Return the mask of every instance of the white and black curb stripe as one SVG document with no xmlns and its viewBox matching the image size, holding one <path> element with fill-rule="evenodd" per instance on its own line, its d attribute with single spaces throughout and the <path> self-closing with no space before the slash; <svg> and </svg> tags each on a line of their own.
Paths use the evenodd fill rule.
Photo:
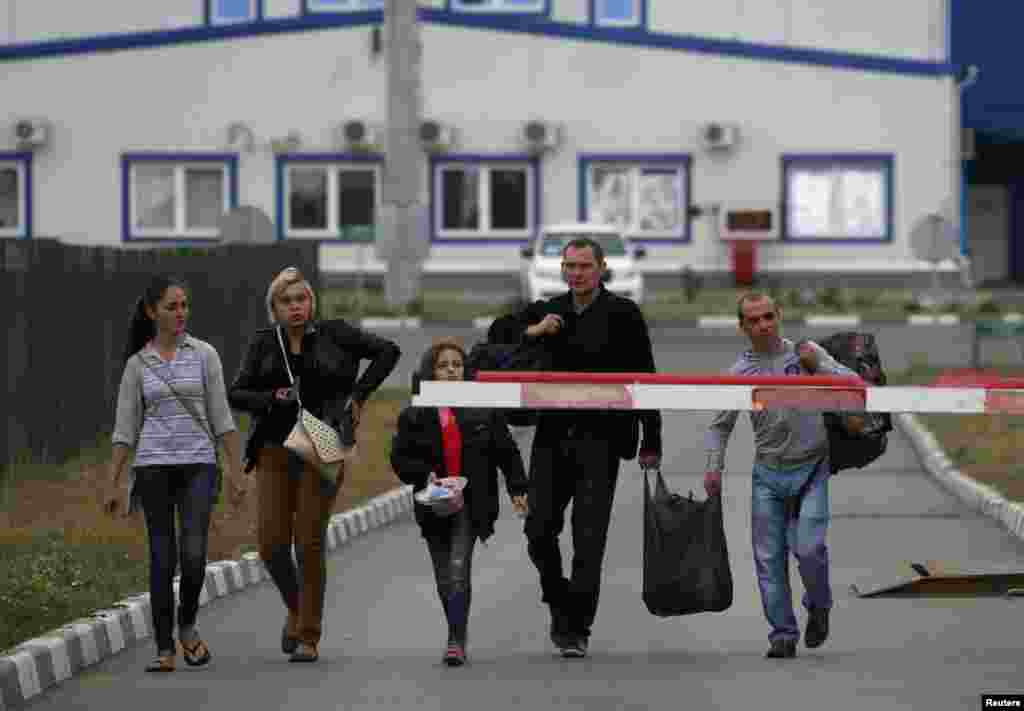
<svg viewBox="0 0 1024 711">
<path fill-rule="evenodd" d="M 1009 500 L 993 488 L 977 481 L 961 472 L 949 458 L 932 433 L 912 413 L 902 413 L 894 416 L 895 422 L 911 442 L 925 470 L 945 488 L 967 506 L 999 522 L 1011 533 L 1019 539 L 1024 540 L 1024 506 Z"/>
<path fill-rule="evenodd" d="M 0 656 L 0 711 L 20 709 L 30 700 L 82 671 L 153 635 L 149 593 L 142 593 L 116 603 L 109 609 L 95 611 L 89 618 L 77 620 L 34 639 L 21 643 L 7 656 Z M 361 506 L 332 516 L 328 525 L 327 538 L 328 550 L 334 551 L 350 540 L 377 528 L 411 517 L 413 509 L 412 486 L 403 486 L 373 498 Z M 219 561 L 208 563 L 199 605 L 205 606 L 214 599 L 231 595 L 268 580 L 269 576 L 257 553 L 245 553 L 239 561 Z M 180 580 L 175 578 L 174 591 L 177 599 Z"/>
</svg>

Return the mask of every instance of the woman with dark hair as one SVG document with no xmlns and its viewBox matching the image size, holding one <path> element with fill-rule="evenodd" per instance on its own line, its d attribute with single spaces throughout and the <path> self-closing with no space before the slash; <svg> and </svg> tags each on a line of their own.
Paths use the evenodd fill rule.
<svg viewBox="0 0 1024 711">
<path fill-rule="evenodd" d="M 195 627 L 200 595 L 205 579 L 207 546 L 211 512 L 220 486 L 215 441 L 222 444 L 225 464 L 234 499 L 241 500 L 245 490 L 241 480 L 240 441 L 227 400 L 221 362 L 215 348 L 185 332 L 189 306 L 186 283 L 175 277 L 156 277 L 135 304 L 118 397 L 110 466 L 111 486 L 105 498 L 105 509 L 112 515 L 125 515 L 140 503 L 146 522 L 150 553 L 150 597 L 157 656 L 145 669 L 151 672 L 174 672 L 176 658 L 173 577 L 180 560 L 181 570 L 180 600 L 177 614 L 178 636 L 186 664 L 201 667 L 209 662 L 212 654 Z M 134 453 L 130 492 L 126 495 L 120 482 L 132 449 Z M 175 518 L 180 520 L 180 534 L 176 533 Z"/>
<path fill-rule="evenodd" d="M 290 267 L 279 273 L 268 286 L 265 302 L 270 328 L 260 329 L 250 341 L 240 369 L 228 391 L 232 407 L 251 413 L 253 418 L 245 451 L 246 472 L 258 468 L 259 506 L 258 540 L 260 556 L 285 603 L 288 612 L 281 634 L 281 649 L 294 662 L 314 662 L 319 658 L 326 575 L 326 529 L 344 475 L 332 484 L 283 445 L 295 424 L 301 404 L 309 413 L 341 431 L 343 447 L 354 443 L 354 430 L 365 402 L 394 369 L 401 352 L 397 345 L 353 326 L 342 319 L 315 321 L 315 293 L 298 268 Z M 371 361 L 360 376 L 359 371 L 362 360 Z"/>
<path fill-rule="evenodd" d="M 486 541 L 493 533 L 499 510 L 499 495 L 497 469 L 501 469 L 514 509 L 523 516 L 527 510 L 527 481 L 520 453 L 510 433 L 503 413 L 497 409 L 442 408 L 409 406 L 400 413 L 390 458 L 393 469 L 404 483 L 412 485 L 417 493 L 438 481 L 454 477 L 465 479 L 460 509 L 439 513 L 427 506 L 416 503 L 415 514 L 433 563 L 438 594 L 448 623 L 448 640 L 443 662 L 450 666 L 462 666 L 466 661 L 467 629 L 471 598 L 471 562 L 476 539 Z M 439 339 L 424 355 L 413 383 L 415 393 L 423 380 L 462 381 L 465 377 L 466 352 L 456 339 Z"/>
</svg>

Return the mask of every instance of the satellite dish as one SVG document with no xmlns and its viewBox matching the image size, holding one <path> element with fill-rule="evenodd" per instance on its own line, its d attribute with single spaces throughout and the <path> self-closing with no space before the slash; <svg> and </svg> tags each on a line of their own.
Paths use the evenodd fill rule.
<svg viewBox="0 0 1024 711">
<path fill-rule="evenodd" d="M 951 221 L 941 215 L 933 213 L 928 214 L 916 221 L 910 233 L 910 247 L 915 257 L 924 261 L 930 262 L 935 265 L 947 259 L 954 259 L 959 251 L 959 236 Z"/>
<path fill-rule="evenodd" d="M 274 243 L 275 239 L 275 229 L 273 223 L 269 218 L 260 208 L 252 206 L 240 206 L 223 214 L 218 223 L 220 238 L 221 243 L 264 244 Z"/>
</svg>

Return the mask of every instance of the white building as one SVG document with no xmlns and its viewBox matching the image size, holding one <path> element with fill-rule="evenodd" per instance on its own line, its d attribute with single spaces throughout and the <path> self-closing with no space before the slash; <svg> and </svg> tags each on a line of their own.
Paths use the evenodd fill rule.
<svg viewBox="0 0 1024 711">
<path fill-rule="evenodd" d="M 930 268 L 912 256 L 908 236 L 916 219 L 936 212 L 960 222 L 959 98 L 948 54 L 948 0 L 583 0 L 421 0 L 423 117 L 442 128 L 440 153 L 424 153 L 424 204 L 430 206 L 432 243 L 426 273 L 515 274 L 521 245 L 545 222 L 615 219 L 648 249 L 648 273 L 726 272 L 730 261 L 711 206 L 768 208 L 776 239 L 759 246 L 763 271 L 904 276 Z M 93 244 L 193 244 L 218 239 L 217 222 L 225 207 L 258 206 L 274 221 L 278 239 L 322 239 L 322 264 L 327 271 L 352 272 L 361 258 L 352 242 L 360 226 L 380 224 L 387 110 L 387 58 L 380 48 L 383 0 L 122 0 L 0 0 L 0 235 Z M 562 132 L 552 150 L 531 154 L 523 140 L 524 125 L 535 120 Z M 369 154 L 344 138 L 349 120 L 378 130 Z M 384 270 L 370 250 L 369 271 Z"/>
</svg>

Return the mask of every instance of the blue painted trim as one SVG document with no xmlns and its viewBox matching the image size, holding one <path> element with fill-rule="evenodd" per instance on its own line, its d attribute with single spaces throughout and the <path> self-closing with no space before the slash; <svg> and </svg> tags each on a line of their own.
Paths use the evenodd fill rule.
<svg viewBox="0 0 1024 711">
<path fill-rule="evenodd" d="M 517 14 L 495 13 L 485 14 L 452 12 L 444 9 L 420 8 L 420 17 L 426 22 L 461 27 L 503 31 L 577 40 L 739 57 L 763 61 L 778 61 L 874 72 L 939 77 L 955 75 L 956 68 L 952 63 L 896 58 L 818 49 L 789 47 L 700 37 L 691 35 L 658 33 L 639 28 L 596 27 L 585 24 L 566 23 L 549 20 L 535 21 Z"/>
<path fill-rule="evenodd" d="M 660 164 L 675 166 L 682 166 L 686 182 L 686 191 L 685 200 L 682 206 L 683 214 L 683 236 L 675 238 L 639 237 L 630 236 L 630 242 L 637 244 L 659 245 L 672 244 L 686 244 L 692 241 L 691 220 L 689 216 L 689 210 L 692 205 L 692 157 L 689 153 L 667 154 L 627 154 L 604 153 L 600 154 L 577 154 L 577 216 L 579 221 L 588 222 L 589 215 L 586 197 L 587 187 L 587 170 L 591 163 L 603 163 L 616 162 L 654 166 Z"/>
<path fill-rule="evenodd" d="M 496 10 L 488 8 L 481 9 L 463 8 L 456 7 L 456 0 L 445 0 L 445 12 L 461 15 L 496 17 L 510 17 L 518 21 L 524 18 L 549 18 L 551 13 L 551 0 L 542 0 L 540 10 L 526 10 L 512 9 Z M 421 8 L 421 16 L 423 16 L 423 11 L 429 8 Z"/>
<path fill-rule="evenodd" d="M 895 160 L 893 153 L 860 153 L 804 154 L 785 154 L 781 156 L 781 197 L 780 201 L 781 219 L 780 240 L 791 244 L 823 244 L 868 245 L 888 244 L 893 242 L 895 230 L 894 226 Z M 869 165 L 875 167 L 881 166 L 886 176 L 886 236 L 876 239 L 836 237 L 793 238 L 788 235 L 788 182 L 787 177 L 790 166 L 804 166 L 818 164 L 829 164 L 842 163 L 850 165 Z"/>
<path fill-rule="evenodd" d="M 284 178 L 287 165 L 299 163 L 334 163 L 338 162 L 384 164 L 384 155 L 375 153 L 288 153 L 275 156 L 275 203 L 276 241 L 281 242 L 289 239 L 286 235 L 285 212 Z M 295 238 L 296 242 L 312 242 L 318 244 L 353 244 L 342 239 L 342 234 L 334 237 L 321 239 L 305 238 Z"/>
<path fill-rule="evenodd" d="M 22 163 L 24 175 L 24 229 L 22 234 L 18 235 L 15 239 L 32 239 L 34 234 L 33 229 L 33 164 L 34 154 L 30 151 L 17 151 L 13 152 L 0 152 L 0 161 Z"/>
<path fill-rule="evenodd" d="M 807 48 L 788 47 L 699 37 L 690 35 L 651 32 L 643 28 L 602 27 L 553 21 L 547 16 L 550 12 L 550 0 L 545 0 L 547 13 L 471 12 L 431 8 L 419 8 L 419 17 L 426 22 L 460 27 L 503 31 L 583 41 L 739 57 L 762 61 L 775 61 L 874 72 L 934 77 L 954 76 L 958 67 L 949 61 L 934 62 Z M 17 44 L 0 47 L 0 62 L 157 47 L 305 31 L 374 25 L 384 22 L 383 10 L 359 10 L 340 12 L 308 12 L 304 0 L 300 17 L 264 19 L 260 22 L 95 36 L 85 38 Z"/>
<path fill-rule="evenodd" d="M 646 30 L 647 26 L 648 6 L 649 0 L 637 0 L 639 11 L 638 23 L 630 25 L 617 25 L 611 24 L 607 25 L 603 25 L 598 22 L 597 13 L 597 4 L 598 0 L 588 0 L 589 9 L 588 14 L 589 25 L 592 27 L 606 27 L 620 30 L 634 28 L 640 28 Z"/>
<path fill-rule="evenodd" d="M 542 178 L 541 163 L 538 157 L 527 154 L 441 154 L 429 156 L 428 164 L 428 206 L 431 243 L 442 244 L 477 245 L 528 244 L 535 239 L 542 221 L 541 197 L 543 193 L 541 184 Z M 448 238 L 439 237 L 435 206 L 435 170 L 438 163 L 456 163 L 473 164 L 502 162 L 528 163 L 533 171 L 533 186 L 532 197 L 534 206 L 533 215 L 533 224 L 526 227 L 531 233 L 528 237 Z"/>
<path fill-rule="evenodd" d="M 105 35 L 78 39 L 58 40 L 0 46 L 0 62 L 15 61 L 135 49 L 142 49 L 279 34 L 328 29 L 359 27 L 383 22 L 383 13 L 379 11 L 355 11 L 348 13 L 317 13 L 299 17 L 266 19 L 258 23 L 243 23 L 228 25 Z"/>
<path fill-rule="evenodd" d="M 220 241 L 219 237 L 207 238 L 197 237 L 185 238 L 175 235 L 164 237 L 147 236 L 139 237 L 131 235 L 131 199 L 130 168 L 134 162 L 165 162 L 177 164 L 193 162 L 223 162 L 228 170 L 228 201 L 229 209 L 237 208 L 239 204 L 239 162 L 237 153 L 212 152 L 208 153 L 186 152 L 178 153 L 151 151 L 140 151 L 121 154 L 121 194 L 122 242 L 171 244 L 184 245 L 216 243 Z"/>
<path fill-rule="evenodd" d="M 265 0 L 255 0 L 256 8 L 256 14 L 253 19 L 231 23 L 218 24 L 213 22 L 213 5 L 216 0 L 204 0 L 204 25 L 212 27 L 217 27 L 247 25 L 256 22 L 262 22 L 264 18 L 264 4 Z"/>
</svg>

